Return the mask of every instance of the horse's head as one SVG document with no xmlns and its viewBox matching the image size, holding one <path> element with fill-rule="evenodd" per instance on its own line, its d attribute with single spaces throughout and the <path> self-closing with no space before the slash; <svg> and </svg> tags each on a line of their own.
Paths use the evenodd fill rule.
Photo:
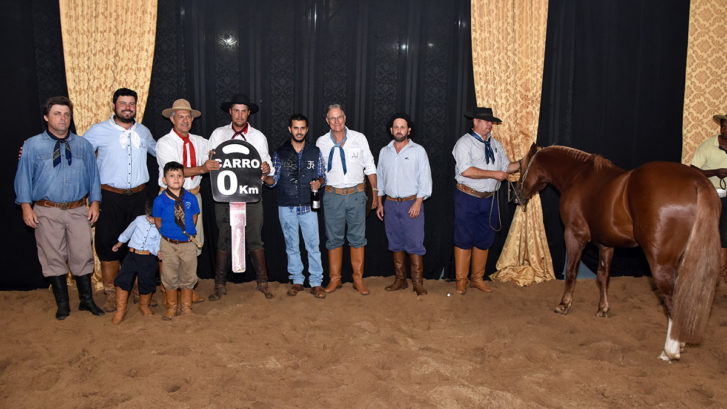
<svg viewBox="0 0 727 409">
<path fill-rule="evenodd" d="M 521 159 L 520 176 L 517 184 L 515 200 L 516 204 L 522 205 L 525 211 L 528 202 L 534 193 L 542 189 L 542 186 L 538 187 L 540 180 L 538 173 L 533 167 L 535 157 L 542 148 L 533 143 L 530 148 L 527 154 Z"/>
</svg>

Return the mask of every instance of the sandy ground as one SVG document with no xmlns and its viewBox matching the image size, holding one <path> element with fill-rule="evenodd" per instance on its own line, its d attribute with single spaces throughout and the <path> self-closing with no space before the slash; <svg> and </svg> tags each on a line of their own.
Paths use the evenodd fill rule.
<svg viewBox="0 0 727 409">
<path fill-rule="evenodd" d="M 165 322 L 160 319 L 161 306 L 155 308 L 155 317 L 142 317 L 134 305 L 122 325 L 112 325 L 110 313 L 100 318 L 77 310 L 77 293 L 71 289 L 72 313 L 65 321 L 54 320 L 55 305 L 50 291 L 1 292 L 0 408 L 501 408 L 662 408 L 727 407 L 727 285 L 719 286 L 704 343 L 686 348 L 679 363 L 666 363 L 657 359 L 665 339 L 666 319 L 648 278 L 619 277 L 611 280 L 611 317 L 604 319 L 595 316 L 598 292 L 594 280 L 579 280 L 572 312 L 565 317 L 552 312 L 560 297 L 563 282 L 550 282 L 523 289 L 510 284 L 493 283 L 494 294 L 469 291 L 464 297 L 454 293 L 454 283 L 426 280 L 429 295 L 417 298 L 409 289 L 391 294 L 383 289 L 392 279 L 380 277 L 365 280 L 372 294 L 363 298 L 349 284 L 320 301 L 307 292 L 286 297 L 287 284 L 271 283 L 276 297 L 270 301 L 254 290 L 254 283 L 228 285 L 228 296 L 221 301 L 195 304 L 195 315 Z M 201 280 L 201 294 L 209 294 L 213 280 Z"/>
</svg>

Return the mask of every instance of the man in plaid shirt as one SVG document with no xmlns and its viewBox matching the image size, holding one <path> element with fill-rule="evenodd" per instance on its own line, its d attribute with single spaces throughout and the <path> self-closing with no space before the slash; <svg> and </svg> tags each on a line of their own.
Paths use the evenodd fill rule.
<svg viewBox="0 0 727 409">
<path fill-rule="evenodd" d="M 313 295 L 317 298 L 325 298 L 325 292 L 321 286 L 323 275 L 319 245 L 318 215 L 311 210 L 311 193 L 326 184 L 324 161 L 319 149 L 313 144 L 307 144 L 305 138 L 308 131 L 308 120 L 304 115 L 294 114 L 289 120 L 290 139 L 281 145 L 272 156 L 274 175 L 265 177 L 264 182 L 271 187 L 279 186 L 278 199 L 278 213 L 286 244 L 289 278 L 294 283 L 287 293 L 291 297 L 304 289 L 303 265 L 301 259 L 299 241 L 299 226 L 303 236 L 308 257 L 309 282 Z"/>
</svg>

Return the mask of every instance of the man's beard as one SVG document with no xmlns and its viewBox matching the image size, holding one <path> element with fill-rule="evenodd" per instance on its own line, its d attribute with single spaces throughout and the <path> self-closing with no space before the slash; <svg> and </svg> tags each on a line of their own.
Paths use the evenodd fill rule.
<svg viewBox="0 0 727 409">
<path fill-rule="evenodd" d="M 394 135 L 394 138 L 396 142 L 402 142 L 407 139 L 407 136 L 405 135 Z"/>
<path fill-rule="evenodd" d="M 115 112 L 115 118 L 119 121 L 125 123 L 132 123 L 134 122 L 136 113 L 132 114 L 131 117 L 127 118 L 123 117 L 117 112 Z"/>
</svg>

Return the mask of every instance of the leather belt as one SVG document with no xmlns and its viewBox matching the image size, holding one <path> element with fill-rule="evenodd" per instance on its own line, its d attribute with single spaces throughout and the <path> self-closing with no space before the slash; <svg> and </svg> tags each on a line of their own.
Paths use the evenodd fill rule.
<svg viewBox="0 0 727 409">
<path fill-rule="evenodd" d="M 467 194 L 481 199 L 483 198 L 487 198 L 492 196 L 496 193 L 494 191 L 490 192 L 480 192 L 473 189 L 463 184 L 457 182 L 456 187 L 457 189 Z"/>
<path fill-rule="evenodd" d="M 200 190 L 200 186 L 195 187 L 197 188 L 189 189 L 184 189 L 188 192 L 194 195 L 198 194 Z M 160 187 L 159 193 L 161 194 L 165 189 L 166 188 Z"/>
<path fill-rule="evenodd" d="M 363 192 L 365 189 L 365 185 L 366 184 L 362 183 L 355 186 L 347 188 L 336 188 L 329 185 L 324 186 L 325 191 L 335 193 L 341 195 L 347 195 L 359 192 Z"/>
<path fill-rule="evenodd" d="M 57 208 L 63 210 L 72 209 L 80 207 L 86 205 L 86 197 L 72 202 L 63 202 L 61 203 L 53 202 L 43 199 L 36 201 L 35 205 L 52 208 Z"/>
<path fill-rule="evenodd" d="M 386 199 L 387 201 L 389 200 L 397 202 L 403 202 L 413 200 L 417 198 L 417 196 L 415 195 L 407 196 L 409 197 L 396 198 L 386 195 Z"/>
<path fill-rule="evenodd" d="M 143 183 L 133 188 L 127 189 L 122 189 L 118 188 L 105 184 L 101 184 L 101 189 L 109 191 L 115 193 L 125 195 L 131 195 L 137 193 L 141 191 L 145 188 L 146 184 Z"/>
<path fill-rule="evenodd" d="M 190 239 L 183 241 L 171 239 L 164 236 L 162 236 L 163 239 L 171 243 L 176 244 L 181 244 L 188 243 L 191 241 Z"/>
<path fill-rule="evenodd" d="M 140 250 L 130 247 L 129 246 L 128 250 L 131 254 L 132 253 L 140 255 L 148 255 L 152 253 L 148 250 Z"/>
</svg>

